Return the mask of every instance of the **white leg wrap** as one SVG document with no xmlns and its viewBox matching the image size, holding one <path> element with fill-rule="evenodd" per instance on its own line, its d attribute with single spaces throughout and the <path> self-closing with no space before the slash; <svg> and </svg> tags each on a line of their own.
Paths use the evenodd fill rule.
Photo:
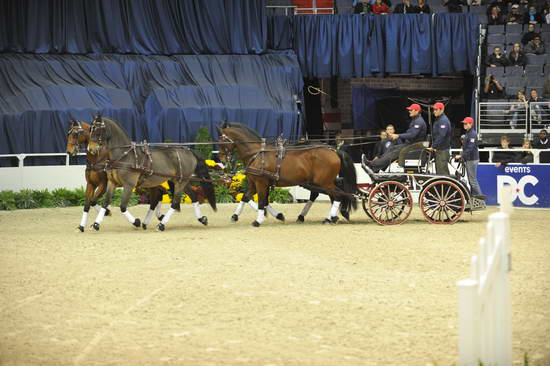
<svg viewBox="0 0 550 366">
<path fill-rule="evenodd" d="M 245 203 L 242 201 L 240 201 L 234 213 L 235 215 L 239 216 L 243 210 L 244 206 Z"/>
<path fill-rule="evenodd" d="M 334 201 L 331 207 L 330 212 L 328 217 L 329 219 L 332 217 L 337 216 L 337 215 L 341 202 L 337 201 Z"/>
<path fill-rule="evenodd" d="M 262 224 L 265 220 L 265 211 L 263 210 L 258 210 L 257 220 L 256 221 L 260 224 Z"/>
<path fill-rule="evenodd" d="M 195 215 L 197 219 L 200 219 L 202 216 L 200 206 L 198 202 L 195 202 L 191 205 L 193 205 Z"/>
<path fill-rule="evenodd" d="M 143 224 L 148 225 L 151 221 L 152 217 L 154 216 L 155 212 L 154 210 L 149 209 L 144 219 Z"/>
<path fill-rule="evenodd" d="M 161 213 L 162 203 L 163 202 L 159 201 L 156 206 L 154 211 L 157 218 L 161 216 Z"/>
<path fill-rule="evenodd" d="M 106 209 L 102 207 L 99 212 L 95 220 L 95 223 L 100 224 L 101 224 L 102 221 L 106 212 Z"/>
<path fill-rule="evenodd" d="M 166 225 L 168 222 L 170 218 L 175 211 L 173 208 L 170 208 L 165 215 L 161 222 L 162 224 Z"/>
<path fill-rule="evenodd" d="M 97 205 L 91 206 L 98 212 L 99 212 L 101 208 L 101 206 L 96 204 Z"/>
<path fill-rule="evenodd" d="M 280 213 L 274 209 L 271 205 L 268 205 L 266 208 L 267 213 L 273 216 L 274 217 L 275 217 Z"/>
<path fill-rule="evenodd" d="M 80 226 L 85 227 L 87 222 L 88 216 L 89 215 L 88 212 L 83 212 L 82 218 L 81 219 Z"/>
<path fill-rule="evenodd" d="M 248 203 L 250 206 L 251 207 L 255 210 L 257 211 L 258 209 L 258 204 L 256 202 L 255 203 L 253 199 L 250 199 L 248 202 Z"/>
<path fill-rule="evenodd" d="M 131 224 L 133 224 L 135 221 L 135 219 L 129 211 L 130 210 L 127 210 L 123 213 L 124 215 Z"/>
<path fill-rule="evenodd" d="M 307 215 L 310 209 L 314 202 L 309 200 L 305 205 L 302 210 L 300 215 L 304 217 Z"/>
</svg>

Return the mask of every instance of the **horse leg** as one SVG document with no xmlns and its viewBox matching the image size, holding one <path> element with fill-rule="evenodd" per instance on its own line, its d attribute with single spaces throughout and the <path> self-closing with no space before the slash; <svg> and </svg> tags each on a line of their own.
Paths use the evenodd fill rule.
<svg viewBox="0 0 550 366">
<path fill-rule="evenodd" d="M 97 200 L 102 197 L 105 192 L 107 188 L 107 182 L 105 179 L 105 182 L 100 183 L 95 189 L 95 191 L 91 200 L 91 205 L 95 210 L 99 212 L 101 208 L 101 207 L 97 205 Z M 111 211 L 107 207 L 105 214 L 105 216 L 111 216 Z"/>
<path fill-rule="evenodd" d="M 338 221 L 338 217 L 337 214 L 340 208 L 341 202 L 339 197 L 335 197 L 332 195 L 330 195 L 332 203 L 329 212 L 328 217 L 323 220 L 323 224 L 328 223 L 334 224 Z"/>
<path fill-rule="evenodd" d="M 271 190 L 272 189 L 268 190 L 268 197 L 267 201 L 266 212 L 274 217 L 278 220 L 284 222 L 285 220 L 284 214 L 280 213 L 271 206 L 269 202 L 269 193 Z"/>
<path fill-rule="evenodd" d="M 139 218 L 134 218 L 131 213 L 127 210 L 127 206 L 132 193 L 132 189 L 134 188 L 134 185 L 128 185 L 128 184 L 123 186 L 123 192 L 121 196 L 121 202 L 120 209 L 122 213 L 132 225 L 136 228 L 142 227 L 141 226 L 141 222 Z"/>
<path fill-rule="evenodd" d="M 196 192 L 188 185 L 185 189 L 185 193 L 189 196 L 192 201 L 193 209 L 194 209 L 194 213 L 198 221 L 202 224 L 206 226 L 208 225 L 208 221 L 207 217 L 202 215 L 199 202 L 198 201 Z"/>
<path fill-rule="evenodd" d="M 311 207 L 319 195 L 319 193 L 314 191 L 310 191 L 310 195 L 309 199 L 306 203 L 297 219 L 298 224 L 299 223 L 303 223 L 305 221 L 305 217 L 308 213 Z"/>
<path fill-rule="evenodd" d="M 257 219 L 251 224 L 255 227 L 259 227 L 265 220 L 265 207 L 267 206 L 268 198 L 268 194 L 269 190 L 268 181 L 264 179 L 261 179 L 256 182 L 256 190 L 258 194 L 258 210 Z"/>
<path fill-rule="evenodd" d="M 157 230 L 164 231 L 166 226 L 174 212 L 180 211 L 181 199 L 184 189 L 188 181 L 179 182 L 174 185 L 174 190 L 171 207 L 164 216 L 161 221 L 157 226 Z"/>
<path fill-rule="evenodd" d="M 162 197 L 164 195 L 161 195 L 161 198 L 155 209 L 155 213 L 158 220 L 161 221 L 164 217 L 164 215 L 162 213 L 161 215 Z M 169 190 L 172 194 L 172 198 L 174 194 L 174 183 L 170 180 L 168 180 L 167 183 L 169 187 Z"/>
<path fill-rule="evenodd" d="M 115 186 L 112 182 L 108 182 L 107 187 L 104 203 L 103 203 L 102 207 L 99 212 L 92 227 L 97 231 L 99 231 L 100 227 L 100 225 L 104 217 L 108 207 L 111 201 L 116 187 Z"/>
<path fill-rule="evenodd" d="M 84 229 L 86 225 L 89 213 L 89 211 L 91 204 L 91 200 L 94 190 L 94 188 L 92 184 L 88 182 L 86 186 L 85 197 L 83 212 L 80 224 L 78 228 L 80 232 L 84 232 Z"/>
<path fill-rule="evenodd" d="M 246 203 L 247 203 L 253 208 L 257 211 L 257 207 L 255 202 L 251 199 L 256 192 L 256 189 L 254 185 L 249 180 L 247 185 L 247 189 L 232 216 L 231 217 L 231 221 L 233 222 L 237 222 L 239 218 L 239 216 L 242 212 Z"/>
<path fill-rule="evenodd" d="M 149 195 L 149 209 L 143 221 L 142 226 L 143 230 L 146 230 L 153 217 L 155 214 L 158 207 L 160 207 L 162 199 L 162 192 L 160 188 L 156 187 L 151 189 L 150 187 L 148 197 Z"/>
</svg>

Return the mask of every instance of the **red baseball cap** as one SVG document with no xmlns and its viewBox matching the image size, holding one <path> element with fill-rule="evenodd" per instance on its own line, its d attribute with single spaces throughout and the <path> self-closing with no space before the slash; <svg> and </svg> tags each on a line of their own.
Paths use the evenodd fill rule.
<svg viewBox="0 0 550 366">
<path fill-rule="evenodd" d="M 416 104 L 411 104 L 410 106 L 405 109 L 410 110 L 420 111 L 421 109 L 420 105 Z"/>
<path fill-rule="evenodd" d="M 474 122 L 473 118 L 469 117 L 465 117 L 461 122 L 461 123 L 468 124 L 473 124 Z"/>
<path fill-rule="evenodd" d="M 432 107 L 434 109 L 444 109 L 445 107 L 443 103 L 439 102 L 435 103 Z"/>
</svg>

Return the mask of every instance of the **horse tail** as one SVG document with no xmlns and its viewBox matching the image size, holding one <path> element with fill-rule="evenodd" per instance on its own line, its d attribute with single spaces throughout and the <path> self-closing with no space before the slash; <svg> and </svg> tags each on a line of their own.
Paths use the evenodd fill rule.
<svg viewBox="0 0 550 366">
<path fill-rule="evenodd" d="M 193 153 L 197 160 L 197 165 L 195 169 L 195 173 L 197 177 L 201 178 L 200 185 L 203 190 L 208 201 L 213 210 L 217 212 L 216 201 L 215 190 L 206 164 L 204 159 L 198 155 L 193 150 Z"/>
<path fill-rule="evenodd" d="M 351 194 L 355 194 L 357 191 L 357 178 L 354 163 L 349 154 L 342 150 L 337 151 L 339 157 L 341 161 L 341 166 L 339 174 L 343 181 L 340 188 L 346 193 Z M 341 210 L 343 212 L 350 212 L 351 209 L 355 210 L 357 207 L 357 202 L 355 196 L 346 195 L 342 195 Z"/>
</svg>

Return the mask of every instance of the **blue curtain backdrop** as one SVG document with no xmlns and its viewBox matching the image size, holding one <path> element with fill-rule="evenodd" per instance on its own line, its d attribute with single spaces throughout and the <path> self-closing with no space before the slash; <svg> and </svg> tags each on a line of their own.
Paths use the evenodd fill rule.
<svg viewBox="0 0 550 366">
<path fill-rule="evenodd" d="M 222 120 L 243 122 L 267 137 L 275 137 L 282 133 L 287 138 L 295 138 L 300 133 L 299 116 L 293 95 L 302 99 L 303 80 L 294 52 L 277 52 L 263 55 L 137 56 L 108 55 L 94 56 L 70 55 L 26 55 L 8 54 L 0 55 L 0 154 L 65 151 L 66 135 L 70 116 L 89 122 L 95 112 L 114 118 L 122 123 L 133 140 L 185 142 L 193 141 L 200 126 L 208 126 L 213 137 L 218 136 L 215 127 Z"/>
<path fill-rule="evenodd" d="M 96 53 L 147 54 L 258 54 L 266 50 L 267 25 L 265 14 L 265 0 L 187 0 L 183 1 L 165 0 L 1 0 L 0 5 L 0 52 L 79 54 Z"/>
<path fill-rule="evenodd" d="M 476 14 L 463 14 L 442 13 L 433 15 L 418 14 L 366 15 L 268 16 L 268 47 L 276 49 L 293 49 L 296 53 L 305 77 L 340 77 L 347 78 L 368 77 L 378 73 L 417 73 L 437 75 L 443 73 L 467 71 L 473 73 L 475 66 L 479 23 Z"/>
<path fill-rule="evenodd" d="M 370 88 L 364 85 L 352 86 L 352 116 L 354 129 L 360 129 L 367 130 L 383 128 L 387 123 L 392 123 L 397 127 L 397 123 L 394 121 L 383 121 L 386 123 L 381 123 L 377 107 L 377 102 L 382 99 L 389 97 L 399 96 L 399 88 Z"/>
</svg>

